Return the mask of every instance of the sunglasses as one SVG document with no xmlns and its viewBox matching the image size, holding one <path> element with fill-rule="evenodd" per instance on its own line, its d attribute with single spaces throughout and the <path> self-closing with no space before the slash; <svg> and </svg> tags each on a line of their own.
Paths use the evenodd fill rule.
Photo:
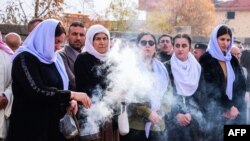
<svg viewBox="0 0 250 141">
<path fill-rule="evenodd" d="M 140 45 L 144 46 L 148 45 L 151 46 L 155 45 L 155 42 L 151 40 L 147 41 L 145 40 L 141 40 L 140 43 Z"/>
</svg>

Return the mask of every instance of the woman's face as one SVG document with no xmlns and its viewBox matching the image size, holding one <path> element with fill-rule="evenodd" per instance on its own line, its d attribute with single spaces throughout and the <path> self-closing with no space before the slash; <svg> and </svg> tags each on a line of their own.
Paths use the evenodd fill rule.
<svg viewBox="0 0 250 141">
<path fill-rule="evenodd" d="M 185 38 L 176 38 L 174 44 L 174 51 L 176 56 L 179 60 L 184 61 L 188 59 L 188 54 L 190 50 L 190 48 L 191 48 L 189 43 L 187 39 Z"/>
<path fill-rule="evenodd" d="M 229 34 L 225 34 L 220 36 L 217 38 L 217 40 L 218 44 L 222 52 L 227 52 L 227 47 L 229 46 L 231 39 L 230 35 Z"/>
<path fill-rule="evenodd" d="M 61 44 L 62 44 L 64 40 L 66 35 L 64 33 L 59 36 L 55 37 L 55 51 L 59 50 L 60 48 L 61 50 Z"/>
<path fill-rule="evenodd" d="M 106 53 L 108 50 L 109 41 L 108 36 L 104 33 L 97 33 L 94 38 L 93 41 L 93 45 L 96 51 L 102 54 Z"/>
<path fill-rule="evenodd" d="M 144 53 L 145 56 L 148 57 L 153 58 L 154 53 L 155 55 L 156 50 L 156 46 L 155 46 L 156 44 L 152 36 L 150 35 L 145 35 L 140 39 L 139 46 L 139 47 L 143 49 Z"/>
</svg>

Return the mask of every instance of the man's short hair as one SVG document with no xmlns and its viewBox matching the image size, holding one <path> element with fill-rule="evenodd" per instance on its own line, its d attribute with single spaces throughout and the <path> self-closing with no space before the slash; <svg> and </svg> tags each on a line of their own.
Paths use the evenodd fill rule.
<svg viewBox="0 0 250 141">
<path fill-rule="evenodd" d="M 82 22 L 76 21 L 74 22 L 72 22 L 69 27 L 68 32 L 70 32 L 70 27 L 80 27 L 84 28 L 84 24 Z"/>
<path fill-rule="evenodd" d="M 171 44 L 173 44 L 173 40 L 172 42 L 173 38 L 171 35 L 167 34 L 162 34 L 158 39 L 158 45 L 160 42 L 161 38 L 165 37 L 169 37 L 171 42 Z"/>
<path fill-rule="evenodd" d="M 34 24 L 38 22 L 39 22 L 39 23 L 43 21 L 43 19 L 39 18 L 35 18 L 31 20 L 28 22 L 28 32 L 31 32 L 34 28 L 35 27 Z"/>
</svg>

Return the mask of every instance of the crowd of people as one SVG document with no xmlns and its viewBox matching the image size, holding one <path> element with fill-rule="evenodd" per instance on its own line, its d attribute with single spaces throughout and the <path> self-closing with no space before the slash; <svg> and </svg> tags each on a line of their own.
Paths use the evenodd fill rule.
<svg viewBox="0 0 250 141">
<path fill-rule="evenodd" d="M 212 32 L 208 44 L 198 43 L 192 47 L 192 40 L 189 34 L 179 34 L 172 36 L 168 34 L 163 34 L 157 39 L 152 33 L 142 32 L 136 37 L 136 41 L 130 41 L 128 48 L 136 48 L 136 51 L 140 50 L 142 54 L 138 62 L 138 68 L 134 69 L 150 76 L 143 95 L 138 96 L 132 101 L 126 101 L 129 126 L 129 133 L 125 135 L 120 135 L 117 120 L 118 106 L 108 105 L 112 112 L 105 121 L 98 123 L 98 137 L 94 140 L 107 141 L 208 141 L 223 141 L 224 125 L 241 125 L 250 124 L 250 64 L 248 60 L 250 54 L 250 50 L 239 48 L 234 42 L 233 32 L 226 24 L 219 24 Z M 111 40 L 110 32 L 107 28 L 99 24 L 92 25 L 87 29 L 80 21 L 73 22 L 66 31 L 61 22 L 54 19 L 34 19 L 28 23 L 28 37 L 23 42 L 18 34 L 11 32 L 4 37 L 0 36 L 0 141 L 17 141 L 21 140 L 32 141 L 63 141 L 69 140 L 86 141 L 78 136 L 68 139 L 59 130 L 60 119 L 68 112 L 76 118 L 75 122 L 78 124 L 77 118 L 86 119 L 79 122 L 80 126 L 86 128 L 84 122 L 89 122 L 84 115 L 79 115 L 97 103 L 103 101 L 106 95 L 116 95 L 120 92 L 112 93 L 112 78 L 107 78 L 112 69 L 120 65 L 116 63 L 110 63 L 109 55 L 115 45 Z M 123 94 L 128 92 L 130 88 L 123 88 Z M 142 92 L 134 91 L 134 95 Z M 66 38 L 67 44 L 62 45 Z M 118 104 L 119 99 L 113 103 Z"/>
</svg>

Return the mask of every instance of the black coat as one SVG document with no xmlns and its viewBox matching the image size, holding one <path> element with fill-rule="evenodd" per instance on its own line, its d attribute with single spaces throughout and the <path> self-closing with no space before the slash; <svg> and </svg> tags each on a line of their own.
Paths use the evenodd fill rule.
<svg viewBox="0 0 250 141">
<path fill-rule="evenodd" d="M 170 80 L 173 87 L 173 95 L 174 99 L 172 103 L 171 110 L 170 114 L 166 120 L 167 127 L 168 133 L 168 140 L 183 141 L 183 140 L 188 141 L 201 141 L 203 138 L 203 130 L 202 130 L 204 123 L 204 119 L 203 114 L 200 108 L 201 101 L 199 101 L 203 91 L 201 86 L 203 80 L 201 75 L 198 87 L 194 94 L 190 96 L 182 96 L 178 94 L 177 93 L 176 86 L 174 82 L 174 77 L 172 73 L 170 62 L 171 61 L 168 61 L 164 63 L 164 64 L 168 71 Z M 191 114 L 192 118 L 191 123 L 187 126 L 181 126 L 179 125 L 176 117 L 178 113 L 186 114 L 187 113 Z M 179 133 L 177 134 L 174 133 Z"/>
<path fill-rule="evenodd" d="M 13 62 L 12 73 L 12 78 L 13 80 L 12 87 L 14 98 L 12 110 L 12 113 L 10 117 L 10 126 L 7 139 L 9 141 L 18 141 L 22 140 L 29 141 L 61 141 L 65 140 L 64 136 L 60 133 L 59 128 L 59 121 L 63 116 L 66 112 L 66 107 L 70 100 L 70 91 L 63 90 L 63 82 L 61 77 L 54 63 L 50 64 L 45 64 L 39 61 L 36 57 L 31 54 L 27 52 L 23 52 L 17 56 Z"/>
<path fill-rule="evenodd" d="M 246 115 L 245 111 L 246 109 L 246 105 L 244 101 L 244 97 L 246 88 L 245 80 L 242 69 L 239 64 L 238 60 L 233 56 L 230 62 L 232 66 L 235 75 L 235 79 L 233 83 L 233 99 L 229 100 L 226 94 L 226 80 L 222 69 L 217 59 L 212 57 L 207 51 L 206 53 L 202 55 L 199 61 L 202 67 L 204 72 L 204 76 L 205 84 L 202 85 L 205 87 L 205 93 L 202 99 L 202 108 L 205 114 L 207 122 L 207 127 L 212 127 L 209 129 L 212 133 L 211 136 L 214 137 L 218 136 L 218 138 L 211 138 L 211 140 L 218 140 L 222 139 L 221 135 L 223 135 L 223 124 L 242 124 L 246 123 Z M 237 107 L 240 113 L 236 120 L 228 120 L 221 115 L 228 110 L 233 106 Z"/>
</svg>

